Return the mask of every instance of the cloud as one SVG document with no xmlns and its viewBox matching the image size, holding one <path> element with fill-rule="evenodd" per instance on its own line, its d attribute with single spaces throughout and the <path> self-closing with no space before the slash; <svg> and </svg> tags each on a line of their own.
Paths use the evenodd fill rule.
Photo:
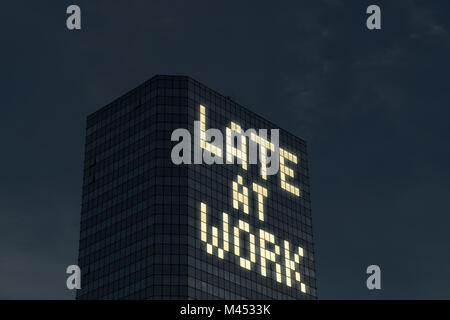
<svg viewBox="0 0 450 320">
<path fill-rule="evenodd" d="M 442 22 L 437 12 L 442 11 L 442 8 L 438 7 L 437 8 L 432 4 L 434 3 L 420 4 L 416 1 L 410 1 L 408 6 L 404 6 L 407 8 L 410 18 L 408 26 L 411 30 L 410 37 L 414 39 L 423 38 L 440 38 L 448 36 L 448 31 L 443 21 Z M 443 17 L 447 18 L 446 16 Z"/>
</svg>

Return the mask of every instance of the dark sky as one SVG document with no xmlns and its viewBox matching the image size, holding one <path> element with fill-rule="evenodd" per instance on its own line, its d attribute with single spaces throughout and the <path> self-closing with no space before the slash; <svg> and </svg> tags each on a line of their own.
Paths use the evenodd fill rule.
<svg viewBox="0 0 450 320">
<path fill-rule="evenodd" d="M 0 12 L 1 58 L 0 84 L 1 88 L 0 227 L 0 299 L 73 299 L 74 293 L 65 288 L 65 268 L 77 261 L 85 120 L 86 116 L 156 74 L 181 74 L 188 75 L 225 95 L 233 96 L 236 101 L 307 141 L 309 145 L 314 234 L 316 247 L 319 299 L 422 298 L 450 298 L 450 164 L 449 139 L 450 28 L 448 16 L 450 5 L 449 1 L 363 1 L 359 0 L 287 1 L 98 1 L 19 1 L 4 2 Z M 382 31 L 367 31 L 365 10 L 369 4 L 378 4 L 382 11 Z M 382 272 L 382 291 L 367 291 L 365 269 L 371 264 L 379 264 Z M 69 31 L 66 27 L 66 6 L 78 4 L 82 11 L 82 31 Z"/>
</svg>

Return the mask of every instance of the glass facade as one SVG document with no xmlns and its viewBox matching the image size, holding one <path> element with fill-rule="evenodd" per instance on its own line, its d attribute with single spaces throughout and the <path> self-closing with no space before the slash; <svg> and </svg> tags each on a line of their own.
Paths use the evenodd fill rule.
<svg viewBox="0 0 450 320">
<path fill-rule="evenodd" d="M 82 289 L 77 291 L 77 299 L 316 299 L 316 287 L 307 152 L 305 142 L 229 99 L 186 76 L 156 76 L 89 116 L 87 120 L 78 266 L 82 272 Z M 194 121 L 200 121 L 200 140 L 205 129 L 216 128 L 223 132 L 223 147 L 219 150 L 206 141 L 200 143 L 203 149 L 223 158 L 234 156 L 241 158 L 241 164 L 173 164 L 171 158 L 172 148 L 179 142 L 170 140 L 174 129 L 183 128 L 190 130 L 194 141 Z M 229 133 L 249 129 L 279 129 L 279 149 L 280 171 L 274 175 L 262 175 L 260 165 L 248 163 L 248 155 L 244 150 L 246 138 L 241 137 L 241 150 L 232 148 L 233 137 Z M 247 147 L 252 139 L 260 147 L 272 148 L 270 141 L 254 135 L 246 139 Z"/>
</svg>

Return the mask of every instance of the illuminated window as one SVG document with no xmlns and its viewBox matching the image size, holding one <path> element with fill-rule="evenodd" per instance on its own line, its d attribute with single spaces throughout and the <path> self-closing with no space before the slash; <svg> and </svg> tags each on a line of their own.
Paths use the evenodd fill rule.
<svg viewBox="0 0 450 320">
<path fill-rule="evenodd" d="M 233 208 L 235 209 L 239 209 L 239 203 L 241 203 L 242 204 L 244 213 L 249 214 L 248 195 L 248 188 L 244 186 L 243 185 L 243 180 L 242 176 L 238 175 L 237 177 L 237 181 L 233 181 L 232 183 L 233 195 Z M 239 190 L 239 186 L 242 186 L 242 194 Z"/>
<path fill-rule="evenodd" d="M 226 130 L 226 157 L 227 163 L 231 164 L 234 163 L 234 157 L 238 157 L 236 158 L 239 159 L 238 163 L 241 162 L 243 170 L 247 170 L 247 139 L 243 132 L 243 131 L 239 125 L 231 121 L 231 128 L 227 127 Z M 238 139 L 236 147 L 234 143 L 234 138 Z"/>
<path fill-rule="evenodd" d="M 241 220 L 239 221 L 238 227 L 234 226 L 234 252 L 236 256 L 240 257 L 240 266 L 248 270 L 252 269 L 251 268 L 251 264 L 256 262 L 256 256 L 255 251 L 256 253 L 255 240 L 255 235 L 250 232 L 248 223 Z M 249 234 L 250 250 L 250 259 L 247 259 L 241 256 L 240 255 L 240 231 L 247 232 Z"/>
<path fill-rule="evenodd" d="M 209 152 L 218 156 L 218 157 L 222 157 L 222 149 L 206 141 L 206 108 L 202 105 L 200 105 L 200 144 L 202 148 Z"/>
<path fill-rule="evenodd" d="M 258 206 L 258 216 L 259 220 L 264 221 L 264 198 L 267 198 L 268 194 L 268 193 L 267 189 L 255 183 L 253 183 L 253 191 L 257 193 L 257 197 L 258 203 L 257 208 Z"/>
<path fill-rule="evenodd" d="M 278 259 L 275 257 L 280 255 L 280 247 L 275 244 L 275 236 L 272 234 L 261 229 L 259 230 L 260 242 L 261 268 L 261 274 L 267 277 L 267 260 L 275 264 L 276 277 L 276 281 L 280 283 L 282 282 L 281 273 L 281 265 L 275 261 Z M 272 243 L 274 247 L 274 251 L 271 251 L 266 248 L 266 242 Z"/>
<path fill-rule="evenodd" d="M 201 205 L 201 239 L 207 246 L 207 251 L 209 254 L 213 254 L 213 247 L 217 248 L 217 254 L 219 258 L 224 259 L 224 251 L 227 252 L 229 251 L 229 242 L 228 215 L 223 211 L 223 248 L 220 248 L 218 244 L 218 231 L 217 227 L 212 226 L 212 231 L 210 235 L 212 239 L 211 243 L 208 242 L 208 238 L 207 215 L 207 208 L 206 204 L 202 202 Z"/>
<path fill-rule="evenodd" d="M 267 181 L 267 171 L 266 167 L 267 157 L 267 149 L 272 150 L 270 151 L 275 151 L 275 145 L 269 141 L 257 135 L 253 132 L 250 135 L 250 139 L 255 142 L 259 144 L 260 148 L 260 155 L 261 171 L 261 175 L 265 181 L 266 179 Z"/>
<path fill-rule="evenodd" d="M 296 267 L 300 262 L 300 257 L 303 257 L 303 249 L 300 247 L 298 247 L 298 253 L 293 253 L 294 259 L 295 260 L 291 260 L 290 246 L 289 242 L 285 240 L 284 243 L 284 254 L 285 258 L 286 276 L 286 285 L 290 287 L 291 287 L 292 283 L 291 281 L 292 277 L 292 273 L 294 273 L 294 277 L 295 281 L 299 283 L 300 289 L 303 293 L 306 293 L 306 288 L 305 284 L 301 282 L 300 272 L 296 271 Z"/>
<path fill-rule="evenodd" d="M 280 170 L 281 188 L 297 196 L 298 197 L 300 196 L 300 192 L 299 188 L 291 184 L 286 181 L 286 176 L 288 176 L 292 178 L 294 177 L 294 171 L 285 164 L 285 160 L 289 160 L 295 164 L 297 164 L 297 156 L 281 148 L 280 149 Z"/>
</svg>

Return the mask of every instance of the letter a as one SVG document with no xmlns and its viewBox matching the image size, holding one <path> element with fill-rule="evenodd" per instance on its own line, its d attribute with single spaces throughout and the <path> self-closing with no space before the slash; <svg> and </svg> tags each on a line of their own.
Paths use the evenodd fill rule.
<svg viewBox="0 0 450 320">
<path fill-rule="evenodd" d="M 171 136 L 171 141 L 179 141 L 182 137 L 182 141 L 177 144 L 172 148 L 171 157 L 172 162 L 176 165 L 185 164 L 191 164 L 191 138 L 190 133 L 188 130 L 181 128 L 174 130 Z M 182 156 L 180 155 L 182 152 Z"/>
<path fill-rule="evenodd" d="M 368 278 L 366 282 L 367 288 L 370 290 L 377 289 L 381 289 L 381 271 L 379 266 L 377 265 L 371 265 L 367 267 L 367 271 L 366 272 L 367 274 L 371 274 Z"/>
<path fill-rule="evenodd" d="M 67 18 L 66 23 L 66 25 L 69 30 L 77 29 L 77 30 L 81 29 L 81 11 L 79 6 L 75 5 L 70 5 L 69 7 L 68 5 L 66 12 L 68 14 L 72 14 Z"/>
<path fill-rule="evenodd" d="M 367 8 L 366 13 L 368 14 L 372 14 L 367 18 L 366 25 L 369 30 L 377 29 L 381 29 L 381 10 L 379 6 L 375 5 L 371 5 Z"/>
<path fill-rule="evenodd" d="M 66 272 L 67 274 L 71 274 L 68 278 L 66 282 L 66 285 L 69 290 L 77 289 L 81 289 L 81 271 L 78 265 L 71 265 L 67 267 Z"/>
</svg>

